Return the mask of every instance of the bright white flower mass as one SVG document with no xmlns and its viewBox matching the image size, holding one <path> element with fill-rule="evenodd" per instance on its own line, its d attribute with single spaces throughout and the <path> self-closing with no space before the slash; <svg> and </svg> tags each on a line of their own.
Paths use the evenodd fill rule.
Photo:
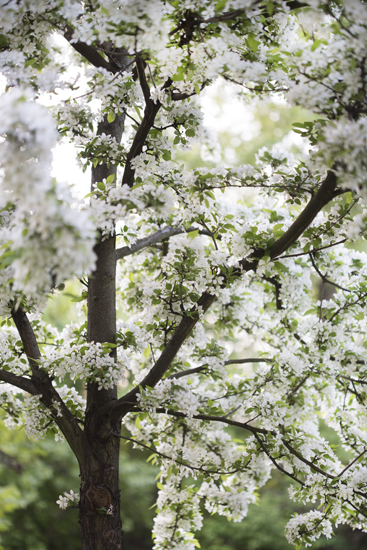
<svg viewBox="0 0 367 550">
<path fill-rule="evenodd" d="M 106 486 L 102 466 L 101 483 L 86 482 L 85 463 L 98 464 L 95 453 L 117 437 L 121 420 L 134 446 L 151 449 L 160 471 L 154 550 L 192 550 L 198 545 L 193 532 L 201 528 L 203 508 L 240 522 L 275 468 L 291 479 L 290 498 L 313 508 L 290 518 L 285 533 L 290 544 L 310 544 L 342 523 L 366 531 L 367 458 L 366 411 L 367 254 L 365 240 L 367 224 L 366 160 L 367 146 L 367 8 L 363 0 L 287 2 L 186 0 L 182 2 L 106 0 L 101 3 L 53 0 L 48 2 L 22 0 L 2 3 L 0 23 L 0 71 L 7 83 L 0 99 L 0 381 L 0 401 L 9 430 L 23 426 L 33 439 L 49 436 L 68 441 L 82 466 L 81 511 L 104 513 L 106 523 L 119 519 L 118 490 Z M 226 87 L 233 99 L 261 109 L 262 101 L 292 107 L 302 120 L 292 125 L 302 145 L 298 151 L 291 147 L 291 133 L 272 147 L 261 147 L 252 164 L 232 165 L 230 155 L 221 156 L 219 139 L 210 137 L 200 103 L 201 93 L 213 84 Z M 42 322 L 42 310 L 50 294 L 63 291 L 65 281 L 77 276 L 84 289 L 73 298 L 88 317 L 59 331 Z M 65 140 L 75 145 L 81 167 L 92 172 L 92 187 L 84 200 L 76 200 L 61 174 L 51 178 L 52 149 Z M 323 424 L 334 431 L 350 461 L 344 462 L 323 433 Z M 63 510 L 79 497 L 71 490 L 56 501 Z M 237 122 L 235 140 L 247 139 L 251 131 Z"/>
</svg>

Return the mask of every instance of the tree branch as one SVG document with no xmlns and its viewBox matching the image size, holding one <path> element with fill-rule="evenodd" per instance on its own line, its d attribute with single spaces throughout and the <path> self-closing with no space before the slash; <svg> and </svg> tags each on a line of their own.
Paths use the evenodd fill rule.
<svg viewBox="0 0 367 550">
<path fill-rule="evenodd" d="M 219 416 L 202 414 L 196 414 L 189 418 L 207 421 L 211 421 L 218 422 L 237 427 L 244 429 L 254 434 L 260 433 L 264 435 L 272 435 L 274 436 L 278 433 L 273 430 L 269 430 L 261 428 L 254 427 L 246 423 L 241 422 L 229 419 L 223 416 Z M 177 418 L 188 418 L 187 414 L 169 409 L 163 408 L 157 408 L 153 411 L 156 413 L 164 414 L 176 417 Z M 140 412 L 143 410 L 136 408 L 134 410 L 129 412 Z"/>
<path fill-rule="evenodd" d="M 114 74 L 118 73 L 122 69 L 115 63 L 110 63 L 104 59 L 104 57 L 92 46 L 80 41 L 72 41 L 73 33 L 73 29 L 68 24 L 64 37 L 75 50 L 94 66 L 98 68 L 100 67 L 106 69 L 110 72 Z"/>
<path fill-rule="evenodd" d="M 257 363 L 263 363 L 261 362 L 267 363 L 271 363 L 273 359 L 267 358 L 246 358 L 244 359 L 232 359 L 228 360 L 223 364 L 227 365 L 236 364 Z"/>
<path fill-rule="evenodd" d="M 200 467 L 196 467 L 184 462 L 183 461 L 167 455 L 159 451 L 155 448 L 147 445 L 135 439 L 124 436 L 117 433 L 113 433 L 114 436 L 136 444 L 156 454 L 161 457 L 193 470 L 201 472 L 205 474 L 209 474 L 230 475 L 235 473 L 243 469 L 236 469 L 232 471 L 210 470 Z"/>
<path fill-rule="evenodd" d="M 136 157 L 141 154 L 144 144 L 150 130 L 154 124 L 155 118 L 159 110 L 162 105 L 160 101 L 156 99 L 156 104 L 151 98 L 149 88 L 145 75 L 144 64 L 141 58 L 137 55 L 136 60 L 136 67 L 139 80 L 144 96 L 146 104 L 144 112 L 144 116 L 138 129 L 127 157 L 122 181 L 122 185 L 126 184 L 130 187 L 132 187 L 134 183 L 135 170 L 131 167 L 131 161 Z M 163 90 L 169 88 L 172 83 L 172 79 L 168 78 L 161 88 Z"/>
<path fill-rule="evenodd" d="M 250 432 L 255 436 L 261 447 L 277 468 L 291 477 L 293 475 L 286 471 L 272 459 L 271 454 L 265 447 L 258 434 L 277 436 L 276 430 L 271 430 L 254 427 L 246 423 L 236 421 L 223 417 L 219 417 L 212 415 L 198 414 L 191 417 L 194 419 L 224 423 L 233 426 L 235 426 Z M 295 449 L 291 445 L 285 438 L 282 438 L 282 442 L 289 452 L 302 462 L 329 479 L 333 479 L 336 477 L 321 469 L 317 465 L 305 458 Z M 153 412 L 174 416 L 178 418 L 187 418 L 187 415 L 183 413 L 163 408 L 158 408 Z M 299 480 L 293 477 L 298 482 L 303 483 Z M 132 412 L 139 412 L 135 410 Z"/>
<path fill-rule="evenodd" d="M 259 436 L 255 433 L 255 437 L 264 453 L 265 453 L 277 469 L 283 473 L 284 474 L 293 479 L 297 482 L 302 486 L 305 484 L 291 473 L 285 470 L 277 461 L 271 454 L 266 447 Z"/>
<path fill-rule="evenodd" d="M 322 274 L 320 270 L 319 270 L 315 261 L 315 252 L 313 251 L 308 252 L 311 262 L 315 270 L 323 282 L 333 286 L 345 292 L 352 292 L 351 290 L 343 287 L 334 282 L 329 280 L 326 275 Z"/>
<path fill-rule="evenodd" d="M 150 90 L 145 74 L 145 66 L 146 66 L 140 55 L 136 55 L 136 65 L 139 81 L 144 97 L 146 105 L 146 107 L 151 108 L 153 103 L 153 102 L 150 95 Z"/>
<path fill-rule="evenodd" d="M 203 372 L 207 370 L 207 366 L 200 366 L 193 368 L 189 369 L 176 373 L 173 374 L 167 377 L 167 379 L 177 379 L 194 374 Z"/>
<path fill-rule="evenodd" d="M 166 378 L 170 379 L 177 379 L 194 374 L 204 372 L 208 370 L 208 368 L 205 364 L 201 366 L 185 370 L 171 375 Z M 268 363 L 272 361 L 271 359 L 261 358 L 247 358 L 245 359 L 235 359 L 229 360 L 224 362 L 224 365 L 240 364 L 253 363 L 257 363 L 266 362 Z"/>
<path fill-rule="evenodd" d="M 288 229 L 273 245 L 270 250 L 270 255 L 272 259 L 276 258 L 288 248 L 296 241 L 312 222 L 321 210 L 333 197 L 337 183 L 337 179 L 335 174 L 333 171 L 329 171 L 326 178 L 315 195 L 309 202 L 298 217 Z"/>
<path fill-rule="evenodd" d="M 167 226 L 146 237 L 140 239 L 131 245 L 122 247 L 116 250 L 116 259 L 118 260 L 135 253 L 143 249 L 153 245 L 157 243 L 167 239 L 172 236 L 180 234 L 185 232 L 185 229 L 182 227 L 173 227 Z"/>
<path fill-rule="evenodd" d="M 79 461 L 83 461 L 86 452 L 87 442 L 84 433 L 80 428 L 77 421 L 69 410 L 52 384 L 52 380 L 49 376 L 46 371 L 39 367 L 39 360 L 41 356 L 34 332 L 25 312 L 20 306 L 17 310 L 12 309 L 12 316 L 19 333 L 32 373 L 30 382 L 32 386 L 27 385 L 26 391 L 32 390 L 32 394 L 39 395 L 40 401 L 48 408 L 52 415 L 55 422 L 59 427 L 64 435 Z M 61 416 L 55 413 L 55 409 L 57 405 L 60 407 Z M 37 390 L 33 394 L 33 388 Z"/>
<path fill-rule="evenodd" d="M 205 313 L 217 298 L 208 292 L 204 292 L 200 299 L 190 312 L 183 317 L 161 355 L 143 381 L 111 406 L 111 413 L 121 418 L 131 409 L 131 403 L 135 402 L 140 391 L 139 386 L 144 387 L 148 386 L 154 387 L 167 371 L 171 363 L 182 345 L 199 319 L 198 309 Z M 239 262 L 242 269 L 238 269 L 235 275 L 239 276 L 244 272 L 256 269 L 259 261 L 265 254 L 269 254 L 273 259 L 293 244 L 296 240 L 312 222 L 320 210 L 333 198 L 337 183 L 336 175 L 331 170 L 317 192 L 311 199 L 299 216 L 288 229 L 268 250 L 260 249 L 255 250 L 249 257 L 245 258 Z M 225 287 L 226 279 L 223 284 Z"/>
<path fill-rule="evenodd" d="M 0 372 L 0 379 L 1 381 L 12 385 L 32 395 L 36 395 L 39 393 L 37 389 L 30 379 L 25 378 L 14 374 L 8 371 L 1 369 Z"/>
<path fill-rule="evenodd" d="M 164 349 L 161 355 L 147 375 L 141 383 L 112 405 L 112 414 L 123 417 L 130 409 L 132 402 L 136 402 L 141 387 L 149 386 L 154 387 L 167 371 L 176 354 L 199 319 L 198 308 L 205 312 L 214 301 L 216 297 L 207 292 L 205 292 L 192 310 L 190 316 L 184 316 L 175 331 L 171 339 Z"/>
<path fill-rule="evenodd" d="M 149 87 L 145 76 L 144 63 L 138 55 L 136 61 L 136 66 L 139 80 L 144 96 L 146 104 L 144 112 L 144 116 L 138 129 L 127 157 L 122 181 L 122 185 L 126 184 L 130 187 L 132 187 L 134 183 L 135 170 L 131 167 L 131 161 L 136 157 L 141 154 L 145 141 L 151 128 L 153 127 L 155 118 L 162 104 L 157 100 L 155 104 L 150 96 Z M 168 79 L 161 89 L 169 87 L 171 85 L 172 81 Z"/>
<path fill-rule="evenodd" d="M 167 226 L 137 241 L 131 245 L 123 247 L 116 249 L 116 259 L 118 260 L 135 253 L 143 249 L 165 240 L 173 236 L 184 233 L 189 233 L 193 231 L 199 231 L 199 235 L 211 236 L 212 234 L 205 230 L 200 230 L 196 227 L 189 227 L 187 230 L 183 227 L 175 227 Z"/>
</svg>

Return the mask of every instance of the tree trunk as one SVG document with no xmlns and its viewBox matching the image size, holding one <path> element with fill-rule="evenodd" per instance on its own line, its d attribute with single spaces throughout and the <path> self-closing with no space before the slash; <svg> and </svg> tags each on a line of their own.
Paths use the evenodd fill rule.
<svg viewBox="0 0 367 550">
<path fill-rule="evenodd" d="M 101 408 L 117 398 L 117 387 L 99 390 L 97 383 L 87 382 L 87 405 L 85 421 L 85 433 L 90 447 L 90 451 L 83 464 L 80 464 L 81 483 L 79 520 L 81 525 L 82 550 L 122 550 L 123 544 L 121 527 L 119 477 L 120 421 L 112 420 L 108 415 L 100 415 Z M 116 325 L 115 286 L 116 267 L 115 236 L 111 235 L 98 243 L 95 247 L 97 258 L 96 269 L 88 281 L 88 342 L 116 343 Z M 119 144 L 123 129 L 123 117 L 119 116 L 110 125 L 106 118 L 98 125 L 98 134 L 111 135 Z M 92 186 L 112 174 L 116 174 L 116 166 L 101 165 L 92 169 Z M 115 350 L 110 354 L 115 356 Z"/>
<path fill-rule="evenodd" d="M 82 544 L 82 550 L 123 550 L 123 536 L 121 526 L 119 478 L 119 452 L 120 442 L 117 437 L 110 437 L 104 440 L 98 435 L 90 442 L 93 447 L 93 454 L 87 464 L 81 466 L 80 509 L 80 517 Z"/>
</svg>

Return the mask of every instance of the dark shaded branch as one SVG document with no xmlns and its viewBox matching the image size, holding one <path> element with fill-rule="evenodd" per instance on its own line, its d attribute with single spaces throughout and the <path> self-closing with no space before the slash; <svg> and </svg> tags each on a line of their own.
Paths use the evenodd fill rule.
<svg viewBox="0 0 367 550">
<path fill-rule="evenodd" d="M 223 416 L 219 416 L 202 414 L 196 414 L 189 418 L 200 420 L 217 422 L 224 423 L 228 425 L 235 426 L 246 430 L 254 434 L 260 433 L 266 435 L 271 435 L 275 436 L 276 432 L 272 430 L 254 427 L 246 423 L 241 422 L 229 419 Z M 156 413 L 169 415 L 178 418 L 188 418 L 187 414 L 169 409 L 163 408 L 157 408 L 153 411 Z M 136 407 L 130 412 L 140 412 L 143 410 Z"/>
<path fill-rule="evenodd" d="M 275 294 L 275 298 L 276 306 L 277 310 L 281 310 L 284 309 L 283 302 L 282 304 L 281 294 L 282 286 L 280 281 L 278 277 L 272 276 L 270 277 L 264 277 L 264 281 L 265 280 L 274 286 Z"/>
<path fill-rule="evenodd" d="M 32 372 L 31 381 L 41 402 L 46 406 L 51 413 L 53 419 L 59 427 L 64 435 L 79 461 L 83 461 L 85 455 L 87 444 L 86 439 L 75 418 L 69 410 L 53 385 L 52 380 L 49 376 L 46 371 L 39 367 L 40 351 L 32 327 L 24 310 L 20 306 L 17 310 L 13 309 L 12 314 L 13 319 L 18 331 Z M 33 390 L 33 386 L 28 388 Z"/>
<path fill-rule="evenodd" d="M 209 23 L 214 23 L 226 21 L 231 20 L 245 13 L 246 9 L 239 9 L 227 12 L 226 12 L 220 15 L 209 18 L 201 21 L 201 24 Z"/>
<path fill-rule="evenodd" d="M 266 447 L 259 436 L 255 433 L 255 437 L 259 444 L 262 450 L 268 457 L 277 469 L 286 475 L 294 480 L 302 486 L 305 484 L 291 473 L 285 470 L 277 461 L 271 454 Z"/>
<path fill-rule="evenodd" d="M 301 379 L 296 385 L 287 392 L 286 397 L 288 400 L 292 400 L 296 392 L 302 387 L 309 377 L 310 376 L 310 372 L 303 377 Z"/>
<path fill-rule="evenodd" d="M 312 198 L 298 217 L 288 229 L 274 244 L 269 251 L 272 259 L 277 257 L 281 254 L 296 241 L 312 222 L 324 206 L 333 198 L 337 183 L 337 179 L 335 174 L 333 171 L 329 171 L 326 178 L 313 198 Z"/>
<path fill-rule="evenodd" d="M 275 436 L 276 432 L 273 430 L 269 430 L 250 426 L 249 424 L 231 420 L 225 417 L 218 417 L 211 415 L 205 415 L 200 414 L 192 416 L 194 418 L 203 420 L 221 422 L 244 429 L 251 432 L 256 438 L 268 456 L 272 459 L 270 454 L 263 446 L 258 434 L 271 435 Z M 334 476 L 326 472 L 310 461 L 305 458 L 295 449 L 291 445 L 286 439 L 282 438 L 282 442 L 291 454 L 297 457 L 301 461 L 309 466 L 322 475 L 330 479 L 334 479 Z M 164 409 L 156 409 L 155 412 L 160 412 L 174 416 L 181 417 L 188 416 L 178 412 Z M 293 476 L 287 472 L 276 464 L 276 467 L 291 477 Z M 298 483 L 299 480 L 295 479 Z"/>
<path fill-rule="evenodd" d="M 317 192 L 310 200 L 304 209 L 298 217 L 283 235 L 267 250 L 261 249 L 257 249 L 248 257 L 243 259 L 239 263 L 244 272 L 255 270 L 259 261 L 263 256 L 268 255 L 273 259 L 277 257 L 281 254 L 295 242 L 313 221 L 317 215 L 328 202 L 333 199 L 337 183 L 335 172 L 329 171 L 325 179 Z"/>
<path fill-rule="evenodd" d="M 202 372 L 206 372 L 207 368 L 206 366 L 199 366 L 199 367 L 188 369 L 187 370 L 172 374 L 166 378 L 170 379 L 177 379 L 194 374 Z"/>
<path fill-rule="evenodd" d="M 118 65 L 114 63 L 110 63 L 92 46 L 80 41 L 73 41 L 73 30 L 69 25 L 64 35 L 65 38 L 75 50 L 94 66 L 98 68 L 100 67 L 106 69 L 110 72 L 114 74 L 118 73 L 121 69 Z"/>
<path fill-rule="evenodd" d="M 12 317 L 22 341 L 25 353 L 26 353 L 28 360 L 30 366 L 32 371 L 32 379 L 39 368 L 39 360 L 41 355 L 36 339 L 34 332 L 25 312 L 20 306 L 17 310 L 13 309 L 12 312 Z"/>
<path fill-rule="evenodd" d="M 362 452 L 349 463 L 336 477 L 340 477 L 343 476 L 344 473 L 353 466 L 353 464 L 359 460 L 367 451 L 366 447 Z"/>
<path fill-rule="evenodd" d="M 39 392 L 30 379 L 25 378 L 4 370 L 0 370 L 0 381 L 10 384 L 23 390 L 32 395 L 37 395 Z"/>
<path fill-rule="evenodd" d="M 216 297 L 205 291 L 189 315 L 184 316 L 175 331 L 172 337 L 164 349 L 161 355 L 147 375 L 141 383 L 112 405 L 113 409 L 113 415 L 122 416 L 126 414 L 130 409 L 131 405 L 126 403 L 135 402 L 140 391 L 140 387 L 154 387 L 165 374 L 178 351 L 196 324 L 199 318 L 198 308 L 205 312 L 211 306 Z"/>
<path fill-rule="evenodd" d="M 152 101 L 150 94 L 150 90 L 145 74 L 145 64 L 141 57 L 138 54 L 136 57 L 136 66 L 140 84 L 144 97 L 146 105 L 146 106 L 151 105 Z"/>
<path fill-rule="evenodd" d="M 205 365 L 185 370 L 171 375 L 166 378 L 170 379 L 177 379 L 194 374 L 208 371 L 208 367 Z M 271 362 L 271 359 L 261 358 L 249 358 L 245 359 L 235 359 L 229 360 L 224 362 L 224 365 L 241 364 L 252 363 Z"/>
<path fill-rule="evenodd" d="M 328 249 L 343 243 L 348 239 L 345 238 L 341 240 L 331 244 L 316 248 L 313 248 L 311 252 L 316 253 L 322 250 Z M 309 255 L 309 252 L 302 252 L 300 253 L 290 254 L 279 257 L 279 259 L 287 258 L 304 256 L 305 255 Z"/>
<path fill-rule="evenodd" d="M 353 383 L 357 383 L 363 385 L 367 385 L 367 380 L 359 380 L 346 376 L 342 375 L 338 375 L 338 377 L 345 379 L 352 382 Z"/>
<path fill-rule="evenodd" d="M 315 252 L 310 250 L 309 255 L 310 259 L 313 266 L 315 270 L 323 282 L 331 285 L 345 292 L 352 292 L 351 290 L 343 287 L 334 282 L 329 280 L 326 275 L 322 274 L 320 270 L 318 268 L 315 261 Z"/>
<path fill-rule="evenodd" d="M 260 363 L 265 362 L 263 363 L 268 363 L 272 362 L 272 359 L 268 358 L 248 358 L 244 359 L 230 359 L 228 360 L 223 364 L 228 365 L 237 364 L 256 363 Z"/>
<path fill-rule="evenodd" d="M 283 439 L 282 440 L 282 441 L 284 445 L 291 453 L 292 454 L 301 461 L 322 475 L 330 479 L 334 479 L 334 477 L 337 477 L 326 472 L 320 468 L 312 462 L 308 460 L 304 457 L 290 445 L 290 443 Z"/>
<path fill-rule="evenodd" d="M 150 96 L 149 87 L 145 76 L 144 65 L 140 57 L 137 57 L 136 62 L 136 66 L 139 80 L 144 96 L 146 104 L 144 112 L 144 116 L 138 129 L 127 157 L 122 181 L 122 185 L 126 184 L 131 188 L 134 184 L 135 171 L 131 165 L 131 161 L 136 157 L 141 154 L 146 139 L 150 130 L 154 124 L 155 118 L 162 104 L 157 100 L 155 104 Z M 167 89 L 172 83 L 171 79 L 168 79 L 161 89 Z"/>
<path fill-rule="evenodd" d="M 198 414 L 192 416 L 192 418 L 206 421 L 223 423 L 243 429 L 252 433 L 259 443 L 262 449 L 278 469 L 302 485 L 304 484 L 299 479 L 292 476 L 292 474 L 283 469 L 273 458 L 259 436 L 259 434 L 275 436 L 277 435 L 277 431 L 254 427 L 246 423 L 235 421 L 225 417 L 220 417 L 212 415 Z M 289 441 L 282 437 L 282 442 L 289 452 L 302 462 L 328 479 L 333 479 L 340 476 L 345 470 L 337 476 L 334 476 L 323 470 L 314 463 L 303 457 L 297 450 L 293 448 Z M 157 413 L 164 414 L 180 418 L 187 418 L 186 414 L 168 409 L 162 408 L 156 408 L 154 412 Z M 136 407 L 129 412 L 141 412 L 141 409 Z M 355 460 L 346 468 L 348 468 L 356 461 Z M 367 451 L 363 451 L 361 456 Z"/>
</svg>

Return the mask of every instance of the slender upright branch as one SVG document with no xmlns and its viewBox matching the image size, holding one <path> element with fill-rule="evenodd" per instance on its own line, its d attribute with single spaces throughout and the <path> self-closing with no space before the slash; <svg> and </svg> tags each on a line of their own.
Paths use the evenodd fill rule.
<svg viewBox="0 0 367 550">
<path fill-rule="evenodd" d="M 136 65 L 139 81 L 144 95 L 146 106 L 145 104 L 144 116 L 136 133 L 131 147 L 126 159 L 125 169 L 122 180 L 122 185 L 126 184 L 131 188 L 134 184 L 135 171 L 131 164 L 134 158 L 141 154 L 144 145 L 149 132 L 154 124 L 155 118 L 162 104 L 157 100 L 155 104 L 151 98 L 149 88 L 145 75 L 144 64 L 140 56 L 137 56 L 136 61 Z M 172 83 L 171 79 L 167 79 L 167 80 L 161 89 L 167 89 Z"/>
</svg>

